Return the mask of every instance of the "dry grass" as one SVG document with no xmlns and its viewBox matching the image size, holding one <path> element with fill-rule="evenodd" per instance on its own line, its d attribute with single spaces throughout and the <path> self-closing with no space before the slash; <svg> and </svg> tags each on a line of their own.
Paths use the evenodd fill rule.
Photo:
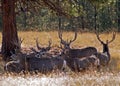
<svg viewBox="0 0 120 86">
<path fill-rule="evenodd" d="M 103 72 L 96 72 L 78 73 L 70 73 L 63 75 L 65 74 L 58 73 L 60 74 L 42 75 L 38 75 L 32 76 L 28 74 L 27 76 L 21 75 L 16 76 L 10 75 L 1 75 L 0 82 L 0 86 L 8 86 L 6 85 L 13 86 L 50 86 L 120 86 L 120 49 L 120 35 L 118 32 L 115 40 L 109 45 L 111 56 L 111 61 L 107 68 L 103 68 L 102 71 Z M 58 37 L 58 35 L 56 31 L 50 32 L 34 32 L 30 31 L 28 32 L 19 32 L 19 37 L 23 38 L 24 40 L 22 44 L 23 47 L 27 47 L 27 48 L 31 47 L 35 47 L 35 39 L 38 38 L 40 45 L 45 46 L 47 46 L 49 38 L 53 39 L 52 40 L 52 46 L 58 46 L 60 41 Z M 80 48 L 88 46 L 93 46 L 97 48 L 101 53 L 102 49 L 102 46 L 96 38 L 95 34 L 93 33 L 78 33 L 78 35 L 77 40 L 72 43 L 71 47 L 76 48 Z M 64 32 L 63 34 L 63 38 L 67 40 L 68 38 L 68 40 L 72 39 L 72 38 L 74 34 L 73 32 Z M 110 34 L 105 34 L 101 35 L 101 37 L 104 41 L 107 39 L 111 39 L 112 33 L 108 33 Z M 0 36 L 0 42 L 1 40 L 1 34 Z"/>
<path fill-rule="evenodd" d="M 60 40 L 59 40 L 57 31 L 45 32 L 34 32 L 30 31 L 28 32 L 19 32 L 19 37 L 23 38 L 24 39 L 23 44 L 23 48 L 24 46 L 29 47 L 35 47 L 35 39 L 38 38 L 40 45 L 45 46 L 47 46 L 49 38 L 53 39 L 52 40 L 52 44 L 53 48 L 55 46 L 59 46 Z M 71 47 L 76 48 L 80 48 L 89 46 L 93 46 L 97 48 L 99 52 L 100 51 L 101 53 L 102 49 L 102 46 L 98 40 L 97 39 L 95 34 L 93 33 L 78 33 L 78 35 L 77 40 L 72 43 Z M 110 69 L 117 70 L 119 70 L 120 68 L 120 43 L 119 44 L 120 40 L 120 35 L 118 32 L 116 38 L 109 46 L 111 55 L 111 57 L 112 59 L 110 65 Z M 74 34 L 73 32 L 64 32 L 63 35 L 63 37 L 65 40 L 69 40 L 73 38 Z M 105 34 L 101 34 L 101 38 L 105 41 L 108 39 L 109 40 L 111 39 L 112 33 L 107 34 L 107 33 Z"/>
<path fill-rule="evenodd" d="M 23 41 L 22 45 L 23 47 L 27 47 L 27 48 L 31 47 L 35 47 L 36 46 L 35 43 L 35 39 L 38 38 L 39 44 L 42 46 L 47 46 L 48 44 L 48 40 L 51 39 L 52 39 L 52 44 L 53 48 L 55 46 L 59 46 L 60 42 L 59 38 L 58 37 L 58 33 L 57 31 L 45 32 L 38 32 L 29 31 L 25 32 L 18 32 L 19 37 L 20 37 L 25 40 Z M 102 46 L 98 40 L 97 39 L 95 34 L 93 33 L 80 33 L 79 31 L 78 35 L 77 40 L 72 43 L 71 46 L 71 47 L 76 48 L 80 48 L 88 46 L 93 46 L 97 48 L 99 52 L 100 51 L 101 53 L 102 49 Z M 120 45 L 119 41 L 120 43 L 120 35 L 118 32 L 116 38 L 109 46 L 111 55 L 111 60 L 112 58 L 110 65 L 110 69 L 116 70 L 120 70 Z M 72 32 L 64 32 L 63 35 L 63 39 L 68 40 L 72 39 L 74 35 L 74 33 Z M 108 33 L 110 34 L 102 34 L 101 37 L 104 41 L 108 39 L 109 40 L 111 39 L 112 33 Z M 1 37 L 2 39 L 1 35 L 2 36 L 0 32 L 0 43 L 1 41 Z"/>
<path fill-rule="evenodd" d="M 77 74 L 73 73 L 66 74 L 58 73 L 59 74 L 53 73 L 49 75 L 42 75 L 40 74 L 36 75 L 32 75 L 32 76 L 28 74 L 29 75 L 22 75 L 24 74 L 16 75 L 2 75 L 0 78 L 0 86 L 9 86 L 7 85 L 12 86 L 120 86 L 120 73 L 111 73 L 107 72 L 105 73 L 95 72 L 92 72 L 88 73 L 75 73 Z"/>
</svg>

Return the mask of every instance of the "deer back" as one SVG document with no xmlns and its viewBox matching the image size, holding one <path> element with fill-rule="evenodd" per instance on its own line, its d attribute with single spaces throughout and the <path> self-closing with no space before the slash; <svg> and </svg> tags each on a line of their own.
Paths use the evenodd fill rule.
<svg viewBox="0 0 120 86">
<path fill-rule="evenodd" d="M 59 58 L 29 58 L 28 63 L 28 70 L 31 71 L 36 71 L 36 70 L 42 73 L 45 73 L 50 72 L 57 69 L 61 70 L 63 66 L 64 60 Z"/>
<path fill-rule="evenodd" d="M 89 69 L 90 68 L 97 68 L 99 65 L 99 59 L 95 57 L 97 56 L 93 55 L 90 55 L 92 56 L 81 58 L 67 58 L 65 59 L 67 63 L 67 66 L 73 71 L 77 71 L 78 72 Z"/>
<path fill-rule="evenodd" d="M 77 49 L 70 49 L 67 54 L 69 57 L 74 58 L 81 58 L 90 56 L 96 53 L 97 53 L 97 49 L 93 47 L 85 47 L 87 48 Z"/>
</svg>

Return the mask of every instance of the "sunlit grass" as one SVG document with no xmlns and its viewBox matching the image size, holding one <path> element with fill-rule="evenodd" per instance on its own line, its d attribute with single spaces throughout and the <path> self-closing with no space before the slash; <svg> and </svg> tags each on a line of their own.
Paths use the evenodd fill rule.
<svg viewBox="0 0 120 86">
<path fill-rule="evenodd" d="M 2 75 L 0 78 L 0 82 L 1 86 L 9 86 L 7 85 L 12 86 L 119 86 L 120 84 L 120 73 L 114 74 L 116 73 L 112 73 L 106 72 L 107 73 L 97 72 L 93 71 L 95 72 L 83 73 L 75 73 L 77 74 L 73 73 L 65 74 L 60 73 L 56 74 L 55 72 L 55 74 L 53 73 L 49 75 L 37 74 L 39 75 L 31 75 L 33 76 L 29 75 Z"/>
<path fill-rule="evenodd" d="M 45 32 L 34 32 L 30 31 L 28 32 L 19 32 L 19 37 L 23 38 L 24 39 L 23 44 L 24 46 L 33 47 L 35 46 L 35 39 L 38 38 L 39 42 L 39 44 L 43 46 L 47 46 L 48 44 L 49 39 L 52 39 L 52 46 L 59 46 L 60 42 L 60 40 L 58 36 L 58 32 L 57 31 Z M 97 48 L 98 50 L 98 51 L 102 52 L 102 46 L 98 40 L 97 39 L 95 34 L 93 33 L 82 33 L 78 32 L 78 35 L 76 41 L 74 41 L 71 45 L 72 48 L 80 48 L 89 46 L 93 46 Z M 110 45 L 109 43 L 109 45 L 111 56 L 111 60 L 112 58 L 110 66 L 113 69 L 114 68 L 118 70 L 119 69 L 120 69 L 120 43 L 119 44 L 120 40 L 120 35 L 118 32 L 116 38 Z M 67 40 L 71 40 L 74 36 L 74 32 L 64 32 L 63 35 L 63 39 Z M 103 41 L 106 41 L 107 39 L 110 40 L 112 39 L 112 33 L 107 33 L 105 34 L 101 34 L 100 36 Z"/>
<path fill-rule="evenodd" d="M 38 38 L 39 44 L 42 46 L 47 46 L 48 44 L 49 39 L 53 40 L 52 41 L 52 45 L 53 47 L 55 46 L 59 46 L 60 44 L 60 40 L 58 36 L 58 32 L 56 31 L 44 32 L 46 31 L 42 32 L 29 31 L 25 32 L 18 32 L 20 38 L 24 39 L 23 44 L 22 42 L 22 47 L 27 47 L 27 48 L 31 47 L 35 47 L 36 46 L 35 41 L 36 38 Z M 78 32 L 78 34 L 77 38 L 71 45 L 72 48 L 80 48 L 89 46 L 93 46 L 97 48 L 98 50 L 98 51 L 102 52 L 102 46 L 98 40 L 97 39 L 95 34 L 94 33 L 90 33 L 86 32 L 87 33 L 82 33 Z M 120 40 L 120 35 L 118 32 L 116 38 L 110 45 L 109 43 L 109 45 L 111 56 L 111 60 L 112 58 L 110 66 L 113 68 L 116 67 L 114 68 L 120 69 L 120 43 L 119 44 Z M 67 40 L 71 40 L 74 36 L 74 32 L 64 32 L 63 35 L 63 39 Z M 100 36 L 102 40 L 106 41 L 107 39 L 110 40 L 111 40 L 112 34 L 113 33 L 109 33 L 104 34 L 101 34 Z M 0 34 L 0 43 L 2 38 Z"/>
<path fill-rule="evenodd" d="M 30 74 L 26 75 L 16 75 L 18 76 L 12 75 L 1 75 L 0 82 L 0 86 L 8 86 L 6 85 L 13 86 L 119 86 L 120 84 L 120 42 L 120 35 L 118 32 L 116 38 L 109 46 L 111 55 L 111 60 L 108 66 L 102 69 L 102 72 L 94 72 L 78 73 L 72 73 L 72 72 L 65 74 L 57 73 L 59 74 L 54 73 L 47 75 L 39 74 L 34 76 L 34 75 L 31 76 Z M 22 47 L 26 47 L 27 48 L 31 47 L 35 47 L 35 39 L 38 38 L 39 44 L 42 46 L 47 46 L 48 44 L 49 39 L 52 39 L 52 47 L 59 46 L 60 42 L 57 31 L 45 32 L 35 32 L 29 31 L 27 32 L 18 32 L 20 38 L 24 39 L 24 40 L 22 44 Z M 93 46 L 97 48 L 98 50 L 98 51 L 102 52 L 102 46 L 97 39 L 95 34 L 93 33 L 80 33 L 79 31 L 76 41 L 75 41 L 71 44 L 71 48 L 80 48 L 89 46 Z M 68 40 L 72 39 L 74 35 L 74 33 L 72 32 L 64 32 L 63 35 L 63 39 Z M 102 38 L 105 42 L 108 38 L 109 41 L 111 39 L 112 33 L 107 34 L 107 33 L 101 35 L 101 40 Z M 0 43 L 2 38 L 0 33 Z M 4 68 L 0 67 L 1 70 Z"/>
</svg>

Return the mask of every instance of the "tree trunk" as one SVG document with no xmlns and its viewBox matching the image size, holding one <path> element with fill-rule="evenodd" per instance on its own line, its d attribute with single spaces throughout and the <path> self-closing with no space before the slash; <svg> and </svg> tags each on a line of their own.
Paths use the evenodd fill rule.
<svg viewBox="0 0 120 86">
<path fill-rule="evenodd" d="M 15 1 L 17 0 L 2 0 L 2 13 L 3 11 L 2 19 L 3 23 L 2 27 L 3 25 L 2 36 L 2 46 L 1 51 L 3 56 L 3 60 L 6 61 L 11 54 L 10 52 L 12 51 L 14 54 L 15 48 L 20 48 L 13 42 L 17 42 L 18 44 L 18 38 L 16 25 L 16 21 L 15 17 L 16 19 L 15 8 Z"/>
</svg>

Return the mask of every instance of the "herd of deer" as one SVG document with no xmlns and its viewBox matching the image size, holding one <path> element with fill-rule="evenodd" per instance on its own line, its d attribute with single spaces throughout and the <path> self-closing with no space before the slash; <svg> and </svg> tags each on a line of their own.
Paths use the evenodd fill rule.
<svg viewBox="0 0 120 86">
<path fill-rule="evenodd" d="M 4 69 L 9 72 L 13 72 L 30 71 L 28 72 L 37 71 L 43 73 L 52 72 L 53 70 L 57 70 L 64 71 L 65 68 L 68 68 L 72 70 L 73 71 L 77 71 L 77 72 L 88 69 L 95 68 L 100 68 L 101 66 L 105 66 L 109 63 L 110 59 L 110 56 L 108 44 L 112 42 L 115 38 L 116 34 L 117 33 L 113 32 L 113 36 L 111 40 L 110 41 L 106 40 L 106 42 L 103 42 L 100 38 L 98 33 L 96 33 L 97 38 L 103 46 L 103 52 L 98 52 L 96 48 L 94 47 L 88 47 L 80 49 L 74 49 L 70 48 L 70 44 L 74 41 L 75 41 L 77 37 L 77 33 L 75 30 L 75 35 L 73 39 L 74 40 L 67 41 L 63 40 L 62 36 L 62 32 L 60 31 L 58 31 L 59 39 L 60 39 L 61 47 L 62 51 L 58 54 L 56 55 L 52 55 L 47 52 L 51 50 L 51 41 L 49 41 L 49 46 L 45 48 L 46 47 L 40 47 L 38 43 L 38 41 L 36 38 L 36 42 L 37 50 L 31 47 L 32 53 L 27 54 L 23 53 L 19 50 L 14 50 L 17 52 L 13 53 L 11 51 L 11 56 L 10 56 L 12 60 L 6 63 Z M 18 43 L 14 43 L 19 47 L 21 47 L 21 41 L 17 44 Z"/>
</svg>

